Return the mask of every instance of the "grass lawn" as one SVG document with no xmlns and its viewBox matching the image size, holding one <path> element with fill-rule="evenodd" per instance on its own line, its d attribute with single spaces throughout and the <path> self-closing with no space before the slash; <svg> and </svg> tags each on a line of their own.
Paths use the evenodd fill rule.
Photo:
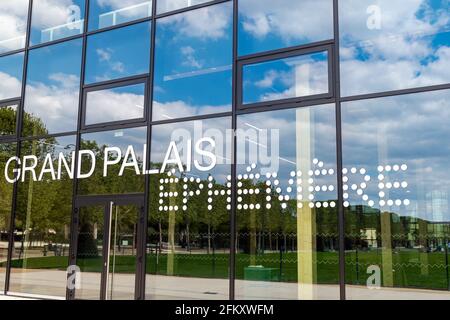
<svg viewBox="0 0 450 320">
<path fill-rule="evenodd" d="M 416 250 L 401 250 L 392 254 L 392 263 L 394 286 L 399 287 L 410 287 L 447 290 L 448 286 L 447 273 L 445 261 L 445 253 L 440 252 L 430 253 L 420 253 Z M 209 278 L 228 278 L 228 254 L 222 254 L 209 255 L 203 254 L 178 254 L 174 256 L 150 254 L 147 257 L 147 273 L 163 275 L 168 274 L 168 261 L 172 260 L 172 274 L 176 276 Z M 284 253 L 280 261 L 280 253 L 267 253 L 251 257 L 247 254 L 236 254 L 236 279 L 246 279 L 245 268 L 251 265 L 260 265 L 270 269 L 276 281 L 291 282 L 297 282 L 297 253 Z M 382 260 L 381 251 L 372 250 L 372 251 L 346 252 L 346 283 L 365 285 L 368 275 L 366 271 L 370 265 L 382 266 Z M 317 257 L 317 282 L 323 284 L 338 284 L 338 252 L 318 252 Z M 67 266 L 67 257 L 58 257 L 51 256 L 28 259 L 25 267 L 22 260 L 12 260 L 12 268 L 26 267 L 32 269 L 54 269 L 65 270 Z M 117 256 L 116 261 L 116 273 L 135 273 L 135 259 L 131 256 Z M 101 270 L 102 258 L 92 258 L 77 261 L 83 272 L 97 272 Z"/>
</svg>

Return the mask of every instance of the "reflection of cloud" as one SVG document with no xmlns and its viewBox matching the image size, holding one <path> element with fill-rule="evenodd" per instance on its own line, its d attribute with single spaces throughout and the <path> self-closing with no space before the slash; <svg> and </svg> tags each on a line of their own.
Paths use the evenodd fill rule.
<svg viewBox="0 0 450 320">
<path fill-rule="evenodd" d="M 13 1 L 2 1 L 0 8 L 0 28 L 1 32 L 0 37 L 0 51 L 17 49 L 24 45 L 25 41 L 24 37 L 26 32 L 26 25 L 28 6 L 28 0 L 15 0 Z M 15 39 L 17 40 L 10 40 Z"/>
<path fill-rule="evenodd" d="M 161 0 L 157 2 L 157 13 L 162 13 L 179 9 L 203 3 L 210 1 L 211 0 Z"/>
<path fill-rule="evenodd" d="M 194 49 L 190 46 L 181 47 L 181 53 L 185 58 L 185 59 L 182 64 L 184 66 L 200 69 L 202 68 L 202 64 L 195 58 L 195 49 Z"/>
<path fill-rule="evenodd" d="M 183 101 L 177 101 L 162 103 L 155 101 L 153 104 L 153 114 L 158 115 L 158 119 L 164 120 L 187 117 L 204 114 L 208 114 L 226 112 L 231 110 L 231 105 L 216 106 L 210 105 L 205 105 L 199 106 L 191 105 Z"/>
<path fill-rule="evenodd" d="M 96 52 L 99 58 L 99 61 L 103 62 L 105 61 L 109 61 L 111 59 L 112 49 L 108 48 L 104 49 L 98 48 L 100 49 L 96 49 Z"/>
<path fill-rule="evenodd" d="M 372 171 L 372 176 L 377 176 L 377 166 L 381 165 L 408 164 L 408 170 L 403 178 L 409 185 L 408 190 L 391 190 L 391 197 L 406 198 L 414 204 L 399 211 L 402 215 L 415 215 L 423 218 L 427 218 L 425 194 L 439 190 L 450 192 L 450 177 L 448 171 L 448 164 L 450 157 L 450 149 L 447 144 L 450 137 L 450 128 L 448 124 L 450 117 L 450 110 L 448 106 L 450 99 L 450 91 L 446 90 L 359 101 L 343 104 L 343 146 L 344 166 L 349 167 L 353 166 L 362 167 Z M 378 191 L 376 183 L 371 190 L 371 196 L 378 200 Z M 446 212 L 446 220 L 450 219 L 450 213 Z"/>
<path fill-rule="evenodd" d="M 114 61 L 113 58 L 114 50 L 110 48 L 104 48 L 106 49 L 98 48 L 96 51 L 100 64 L 102 62 L 107 64 L 111 70 L 115 71 L 119 73 L 124 73 L 125 71 L 125 65 L 123 62 L 119 61 Z M 100 76 L 96 77 L 96 80 L 99 81 L 107 80 L 110 78 L 106 75 L 102 75 L 104 76 Z"/>
<path fill-rule="evenodd" d="M 25 102 L 25 111 L 42 120 L 49 132 L 53 133 L 58 132 L 64 132 L 76 130 L 77 124 L 79 85 L 79 79 L 77 76 L 59 73 L 51 74 L 48 78 L 54 82 L 53 84 L 39 82 L 27 84 Z"/>
<path fill-rule="evenodd" d="M 382 21 L 380 30 L 372 30 L 367 27 L 367 19 L 366 8 L 374 1 L 358 1 L 346 0 L 341 3 L 340 13 L 342 11 L 341 26 L 341 67 L 343 95 L 349 95 L 446 83 L 450 81 L 450 74 L 444 71 L 450 64 L 449 33 L 441 33 L 450 31 L 450 14 L 448 10 L 448 5 L 428 2 L 423 0 L 414 0 L 405 5 L 403 0 L 379 0 L 375 2 L 380 8 Z M 373 72 L 378 70 L 383 72 Z"/>
<path fill-rule="evenodd" d="M 230 3 L 224 3 L 195 10 L 161 19 L 159 21 L 160 24 L 165 25 L 170 25 L 172 29 L 177 30 L 178 36 L 184 36 L 205 39 L 218 39 L 229 36 L 227 32 L 230 28 L 232 21 L 232 7 Z"/>
<path fill-rule="evenodd" d="M 287 44 L 293 41 L 302 41 L 305 39 L 311 39 L 313 41 L 329 39 L 332 35 L 332 22 L 333 20 L 332 1 L 326 0 L 305 0 L 299 1 L 285 0 L 277 0 L 275 6 L 273 0 L 247 0 L 239 2 L 239 12 L 242 25 L 244 31 L 261 40 L 271 35 L 281 38 Z"/>
<path fill-rule="evenodd" d="M 33 27 L 43 29 L 56 26 L 65 24 L 72 21 L 71 17 L 72 13 L 69 9 L 70 6 L 77 5 L 73 0 L 40 0 L 34 2 L 33 11 L 33 16 L 32 23 Z"/>
<path fill-rule="evenodd" d="M 244 103 L 249 103 L 263 101 L 270 101 L 302 96 L 320 94 L 328 92 L 328 61 L 318 61 L 308 60 L 306 61 L 298 61 L 299 63 L 292 65 L 289 71 L 270 69 L 266 71 L 259 77 L 251 80 L 254 82 L 246 81 L 245 83 L 246 91 Z M 253 92 L 260 92 L 259 96 L 255 99 Z M 280 91 L 280 87 L 284 89 Z M 261 71 L 257 69 L 254 71 Z"/>
<path fill-rule="evenodd" d="M 11 75 L 1 72 L 0 73 L 0 100 L 2 99 L 6 99 L 15 97 L 19 97 L 21 94 L 21 81 L 20 81 L 16 78 L 11 76 Z"/>
<path fill-rule="evenodd" d="M 88 94 L 87 105 L 87 115 L 86 119 L 87 124 L 100 123 L 107 121 L 115 121 L 127 119 L 142 118 L 144 113 L 144 97 L 145 96 L 133 93 L 121 93 L 108 90 L 104 90 Z M 105 114 L 108 117 L 105 119 Z"/>
</svg>

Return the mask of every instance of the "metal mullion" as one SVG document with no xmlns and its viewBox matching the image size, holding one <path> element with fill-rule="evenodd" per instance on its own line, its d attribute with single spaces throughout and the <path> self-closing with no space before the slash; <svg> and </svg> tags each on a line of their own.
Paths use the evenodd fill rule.
<svg viewBox="0 0 450 320">
<path fill-rule="evenodd" d="M 150 73 L 149 79 L 148 98 L 148 110 L 147 114 L 148 118 L 147 133 L 147 145 L 146 161 L 146 168 L 150 167 L 151 161 L 152 130 L 153 128 L 152 122 L 153 114 L 154 75 L 155 63 L 156 39 L 156 20 L 157 0 L 153 0 L 152 5 L 151 37 L 149 73 Z M 150 176 L 145 174 L 144 210 L 143 219 L 144 219 L 143 223 L 144 227 L 142 233 L 143 242 L 139 245 L 143 246 L 143 260 L 141 264 L 142 268 L 139 274 L 141 286 L 140 290 L 141 296 L 142 294 L 141 300 L 145 300 L 146 288 L 146 276 L 147 254 L 147 241 L 148 217 L 150 214 Z"/>
<path fill-rule="evenodd" d="M 160 120 L 152 122 L 152 126 L 166 124 L 179 123 L 192 121 L 201 120 L 216 119 L 214 118 L 228 117 L 232 116 L 232 112 L 224 112 L 222 113 L 208 114 L 196 116 L 180 118 L 173 119 L 167 120 Z"/>
<path fill-rule="evenodd" d="M 25 53 L 26 48 L 21 48 L 23 49 L 18 49 L 11 51 L 3 52 L 5 53 L 0 53 L 0 58 L 5 57 L 16 54 L 21 53 Z"/>
<path fill-rule="evenodd" d="M 145 122 L 130 122 L 123 124 L 118 124 L 102 126 L 92 127 L 84 129 L 80 129 L 79 133 L 80 133 L 81 136 L 85 134 L 101 132 L 105 132 L 112 131 L 129 129 L 136 128 L 140 128 L 144 127 L 148 124 L 146 120 Z"/>
<path fill-rule="evenodd" d="M 238 78 L 238 65 L 237 61 L 238 55 L 238 0 L 233 1 L 233 62 L 232 73 L 233 77 L 232 82 L 232 151 L 231 178 L 231 203 L 230 226 L 230 245 L 229 268 L 229 300 L 235 300 L 236 261 L 236 222 L 237 190 L 236 186 L 237 166 L 237 139 L 236 135 L 237 127 L 237 118 L 238 100 L 237 88 L 239 79 Z"/>
<path fill-rule="evenodd" d="M 79 35 L 76 35 L 59 39 L 51 41 L 38 44 L 30 46 L 28 50 L 32 50 L 37 49 L 44 47 L 55 45 L 66 42 L 82 38 L 85 35 L 81 34 L 77 34 Z"/>
<path fill-rule="evenodd" d="M 263 59 L 267 57 L 274 57 L 272 56 L 295 51 L 303 51 L 320 47 L 325 47 L 330 46 L 334 44 L 334 40 L 330 39 L 331 40 L 326 40 L 315 42 L 289 47 L 266 51 L 245 55 L 237 57 L 237 61 L 241 62 L 242 61 L 257 59 Z"/>
<path fill-rule="evenodd" d="M 95 91 L 102 90 L 105 88 L 109 88 L 120 87 L 123 82 L 124 87 L 125 86 L 134 82 L 138 83 L 143 82 L 149 77 L 149 74 L 138 74 L 140 75 L 135 75 L 127 77 L 109 80 L 100 82 L 85 84 L 81 87 L 86 91 Z"/>
<path fill-rule="evenodd" d="M 405 89 L 388 91 L 373 93 L 358 95 L 344 97 L 339 100 L 342 102 L 347 102 L 365 100 L 379 98 L 397 96 L 418 93 L 430 92 L 434 91 L 450 89 L 450 83 L 448 84 L 434 85 L 430 86 L 420 87 Z"/>
<path fill-rule="evenodd" d="M 330 56 L 330 49 L 333 44 L 328 41 L 325 44 L 321 43 L 320 44 L 314 43 L 310 45 L 306 46 L 297 47 L 291 48 L 285 48 L 277 50 L 273 52 L 253 55 L 250 57 L 243 57 L 237 60 L 240 66 L 260 63 L 283 59 L 315 53 L 327 51 Z"/>
<path fill-rule="evenodd" d="M 319 105 L 323 105 L 333 103 L 334 105 L 336 98 L 331 97 L 329 98 L 325 98 L 310 100 L 305 100 L 294 103 L 286 102 L 274 105 L 269 104 L 264 106 L 260 106 L 256 107 L 239 109 L 236 111 L 237 115 L 255 114 L 257 113 L 275 111 L 280 111 L 284 110 L 295 109 L 305 107 L 310 107 Z"/>
<path fill-rule="evenodd" d="M 52 138 L 62 137 L 66 136 L 75 135 L 77 134 L 77 131 L 71 131 L 69 132 L 65 132 L 54 134 L 47 135 L 33 136 L 29 136 L 19 137 L 18 140 L 21 141 L 27 141 L 40 140 Z"/>
<path fill-rule="evenodd" d="M 104 28 L 92 30 L 87 32 L 87 34 L 88 36 L 98 34 L 109 31 L 117 29 L 124 28 L 141 23 L 146 22 L 148 22 L 152 20 L 152 17 L 147 17 L 139 19 L 130 21 L 115 25 L 106 27 Z"/>
<path fill-rule="evenodd" d="M 110 201 L 109 203 L 104 203 L 104 220 L 103 245 L 102 251 L 103 261 L 103 266 L 101 274 L 100 295 L 100 300 L 107 300 L 107 287 L 109 274 L 110 252 L 111 230 L 112 207 L 114 206 L 114 202 Z"/>
<path fill-rule="evenodd" d="M 249 108 L 257 108 L 269 106 L 275 109 L 278 104 L 297 104 L 309 101 L 328 98 L 332 98 L 334 95 L 332 76 L 333 72 L 332 68 L 333 64 L 333 45 L 328 43 L 317 46 L 312 46 L 300 49 L 278 50 L 271 55 L 263 54 L 265 55 L 254 55 L 250 58 L 242 59 L 237 61 L 237 83 L 236 87 L 237 97 L 237 109 L 242 110 Z M 242 85 L 243 81 L 243 70 L 244 66 L 253 65 L 277 60 L 286 59 L 292 57 L 297 57 L 320 52 L 327 52 L 328 74 L 328 92 L 306 96 L 301 96 L 289 98 L 270 101 L 257 102 L 245 104 L 243 102 L 243 89 Z"/>
<path fill-rule="evenodd" d="M 233 0 L 213 0 L 208 2 L 207 2 L 196 5 L 185 7 L 175 10 L 155 15 L 155 19 L 171 16 L 178 14 L 203 8 L 227 2 L 231 2 Z"/>
<path fill-rule="evenodd" d="M 345 269 L 345 215 L 343 203 L 343 156 L 342 152 L 343 148 L 342 137 L 342 119 L 341 104 L 340 81 L 340 60 L 339 43 L 340 45 L 339 36 L 339 0 L 333 0 L 334 32 L 335 43 L 334 46 L 334 76 L 333 81 L 336 100 L 335 111 L 336 109 L 336 139 L 337 179 L 338 207 L 339 253 L 339 284 L 340 300 L 346 300 Z"/>
<path fill-rule="evenodd" d="M 82 54 L 80 76 L 79 98 L 78 111 L 77 128 L 76 139 L 75 154 L 77 155 L 80 149 L 81 137 L 80 130 L 82 123 L 83 83 L 84 85 L 86 57 L 87 39 L 86 31 L 88 26 L 88 21 L 90 0 L 85 0 L 85 13 L 84 28 L 82 36 L 83 40 L 82 49 Z M 78 229 L 76 229 L 78 216 L 78 209 L 76 206 L 76 201 L 78 190 L 78 156 L 75 155 L 74 164 L 74 176 L 72 184 L 72 212 L 70 232 L 69 260 L 69 265 L 76 265 L 76 242 Z M 66 295 L 66 299 L 75 299 L 75 289 L 70 291 L 67 286 Z"/>
<path fill-rule="evenodd" d="M 24 60 L 22 74 L 22 78 L 21 97 L 17 112 L 18 125 L 16 129 L 17 134 L 16 139 L 16 156 L 20 158 L 21 146 L 21 141 L 17 138 L 21 136 L 23 121 L 23 115 L 25 95 L 27 77 L 29 49 L 28 48 L 30 36 L 33 0 L 29 0 L 27 20 L 27 27 L 24 52 Z M 6 271 L 4 292 L 6 295 L 9 290 L 10 284 L 11 263 L 14 244 L 14 233 L 17 204 L 18 186 L 19 181 L 16 181 L 13 186 L 13 190 L 10 220 L 10 226 L 8 244 L 7 262 Z M 20 168 L 18 162 L 16 165 L 16 169 Z"/>
<path fill-rule="evenodd" d="M 19 105 L 21 101 L 21 97 L 14 97 L 16 98 L 11 98 L 3 100 L 0 101 L 0 107 L 2 107 L 14 105 Z"/>
</svg>

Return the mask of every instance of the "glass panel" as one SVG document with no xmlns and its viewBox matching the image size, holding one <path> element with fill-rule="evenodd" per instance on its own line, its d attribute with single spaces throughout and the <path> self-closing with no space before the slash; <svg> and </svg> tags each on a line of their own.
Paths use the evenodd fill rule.
<svg viewBox="0 0 450 320">
<path fill-rule="evenodd" d="M 100 29 L 117 25 L 139 19 L 150 17 L 152 14 L 152 1 L 140 0 L 129 0 L 125 1 L 109 0 L 90 0 L 89 25 L 89 30 L 93 30 Z"/>
<path fill-rule="evenodd" d="M 155 70 L 153 112 L 153 120 L 164 120 L 220 112 L 231 111 L 232 89 L 232 3 L 224 3 L 157 20 Z"/>
<path fill-rule="evenodd" d="M 24 55 L 22 52 L 17 54 L 11 55 L 0 58 L 0 100 L 7 99 L 15 98 L 21 96 L 22 84 L 23 71 Z"/>
<path fill-rule="evenodd" d="M 90 177 L 79 180 L 79 194 L 90 195 L 131 193 L 144 192 L 144 183 L 145 177 L 142 173 L 147 131 L 145 127 L 125 129 L 84 134 L 81 137 L 81 150 L 91 150 L 95 155 L 95 164 L 89 156 L 83 156 L 81 163 L 81 173 Z M 105 149 L 112 147 L 120 149 L 120 154 L 115 150 L 110 150 L 107 155 L 108 166 L 105 166 Z M 88 175 L 91 169 L 93 169 L 92 175 Z M 108 168 L 105 175 L 104 167 Z"/>
<path fill-rule="evenodd" d="M 147 262 L 146 299 L 217 299 L 226 300 L 229 296 L 229 253 L 230 243 L 229 216 L 231 208 L 231 129 L 231 118 L 219 118 L 215 119 L 154 126 L 152 133 L 151 168 L 159 173 L 150 176 L 150 204 L 147 245 Z M 178 154 L 180 160 L 177 165 L 169 159 L 176 159 Z"/>
<path fill-rule="evenodd" d="M 0 177 L 0 289 L 2 292 L 5 285 L 5 281 L 7 261 L 9 242 L 9 235 L 11 214 L 13 193 L 13 184 L 7 181 L 3 173 Z M 12 179 L 14 166 L 9 166 L 6 173 L 5 171 L 7 160 L 16 155 L 16 143 L 10 143 L 8 144 L 0 144 L 0 172 L 7 174 Z"/>
<path fill-rule="evenodd" d="M 85 0 L 47 0 L 45 1 L 34 1 L 32 11 L 31 33 L 30 38 L 30 45 L 35 45 L 76 35 L 83 33 L 84 29 Z"/>
<path fill-rule="evenodd" d="M 238 28 L 239 50 L 239 55 L 245 55 L 259 52 L 272 50 L 324 40 L 333 39 L 333 0 L 278 0 L 275 2 L 272 0 L 239 0 L 239 21 Z"/>
<path fill-rule="evenodd" d="M 85 82 L 86 84 L 104 81 L 136 75 L 149 73 L 150 49 L 150 31 L 151 25 L 148 21 L 139 24 L 100 33 L 88 37 L 86 63 L 86 75 Z"/>
<path fill-rule="evenodd" d="M 8 106 L 4 106 L 0 107 L 0 137 L 11 136 L 15 136 L 17 132 L 17 112 L 18 106 L 16 105 L 6 105 Z"/>
<path fill-rule="evenodd" d="M 75 131 L 77 126 L 81 62 L 82 44 L 82 39 L 75 40 L 37 49 L 31 50 L 29 54 L 27 81 L 25 97 L 25 107 L 23 136 L 33 136 L 58 133 L 59 132 Z"/>
<path fill-rule="evenodd" d="M 302 300 L 319 299 L 339 299 L 339 269 L 336 149 L 336 125 L 334 104 L 313 107 L 309 107 L 239 116 L 237 136 L 237 199 L 236 298 L 257 300 L 266 299 L 298 299 Z"/>
<path fill-rule="evenodd" d="M 145 98 L 145 83 L 137 84 L 97 91 L 91 91 L 87 93 L 86 106 L 86 114 L 85 125 L 92 125 L 92 124 L 134 119 L 144 118 Z"/>
<path fill-rule="evenodd" d="M 291 98 L 308 96 L 327 93 L 329 92 L 328 74 L 328 52 L 324 52 L 302 55 L 243 66 L 243 103 L 246 104 Z"/>
<path fill-rule="evenodd" d="M 101 281 L 103 266 L 103 242 L 105 230 L 104 229 L 104 222 L 105 206 L 94 206 L 92 207 L 80 208 L 79 215 L 78 235 L 77 244 L 77 265 L 80 269 L 80 288 L 75 290 L 76 299 L 91 300 L 96 300 L 100 299 Z"/>
<path fill-rule="evenodd" d="M 448 71 L 450 64 L 450 30 L 449 7 L 448 1 L 417 0 L 406 5 L 404 0 L 344 0 L 340 2 L 340 23 L 341 90 L 343 96 L 355 95 L 425 86 L 442 84 L 450 82 L 450 75 Z"/>
<path fill-rule="evenodd" d="M 160 0 L 158 1 L 157 2 L 157 13 L 159 14 L 184 8 L 212 1 L 214 0 Z"/>
<path fill-rule="evenodd" d="M 65 297 L 67 284 L 67 273 L 70 237 L 70 230 L 72 211 L 72 188 L 73 184 L 68 171 L 61 168 L 61 178 L 54 181 L 52 175 L 59 177 L 57 171 L 60 153 L 70 169 L 72 161 L 72 153 L 75 148 L 76 136 L 49 138 L 43 140 L 27 141 L 22 141 L 21 157 L 33 155 L 37 158 L 37 162 L 32 159 L 23 160 L 21 165 L 35 168 L 24 172 L 18 185 L 17 204 L 15 222 L 13 255 L 11 263 L 11 276 L 10 291 L 32 294 Z M 52 168 L 51 173 L 44 170 Z M 47 153 L 51 156 L 48 162 Z"/>
<path fill-rule="evenodd" d="M 343 137 L 344 185 L 346 233 L 346 272 L 347 296 L 351 299 L 393 299 L 416 300 L 431 299 L 450 299 L 449 265 L 448 258 L 450 227 L 449 197 L 450 193 L 449 174 L 450 151 L 448 147 L 450 136 L 450 107 L 450 90 L 343 103 Z"/>
<path fill-rule="evenodd" d="M 0 53 L 24 48 L 26 41 L 27 24 L 29 1 L 27 0 L 0 0 L 0 30 L 2 31 L 0 34 Z"/>
<path fill-rule="evenodd" d="M 138 207 L 132 205 L 126 206 L 120 206 L 114 205 L 112 208 L 110 244 L 109 272 L 108 276 L 107 297 L 108 300 L 133 300 L 135 295 L 136 260 L 137 238 Z"/>
</svg>

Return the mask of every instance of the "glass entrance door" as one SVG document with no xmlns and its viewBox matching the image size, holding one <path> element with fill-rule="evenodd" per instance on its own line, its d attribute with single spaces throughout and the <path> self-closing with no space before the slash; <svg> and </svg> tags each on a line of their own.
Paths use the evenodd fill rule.
<svg viewBox="0 0 450 320">
<path fill-rule="evenodd" d="M 143 226 L 139 224 L 140 218 L 143 213 L 143 198 L 139 197 L 123 198 L 112 198 L 86 198 L 78 200 L 76 226 L 77 234 L 74 240 L 75 267 L 77 271 L 77 286 L 69 294 L 72 298 L 94 300 L 131 300 L 138 297 L 138 291 L 136 285 L 138 283 L 136 275 L 141 266 L 138 263 L 141 252 L 139 241 Z"/>
</svg>

